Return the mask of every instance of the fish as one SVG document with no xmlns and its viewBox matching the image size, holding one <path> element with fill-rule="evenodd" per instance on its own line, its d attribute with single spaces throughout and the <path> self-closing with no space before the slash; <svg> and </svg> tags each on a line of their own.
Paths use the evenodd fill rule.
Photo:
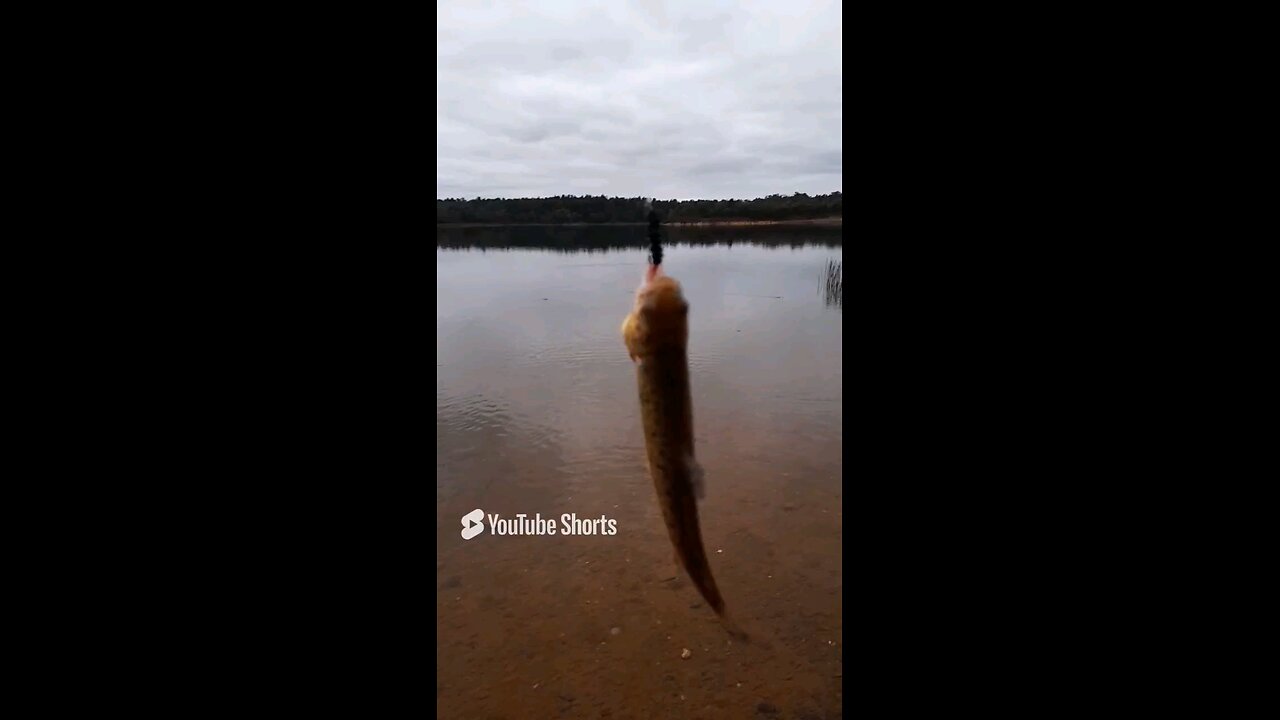
<svg viewBox="0 0 1280 720">
<path fill-rule="evenodd" d="M 658 266 L 650 265 L 636 294 L 634 307 L 623 322 L 621 330 L 625 346 L 636 368 L 649 474 L 653 481 L 678 567 L 686 572 L 704 599 L 731 634 L 746 641 L 747 636 L 729 616 L 710 567 L 701 535 L 697 502 L 705 496 L 704 472 L 695 457 L 691 392 L 687 350 L 689 305 L 678 281 L 662 272 Z"/>
</svg>

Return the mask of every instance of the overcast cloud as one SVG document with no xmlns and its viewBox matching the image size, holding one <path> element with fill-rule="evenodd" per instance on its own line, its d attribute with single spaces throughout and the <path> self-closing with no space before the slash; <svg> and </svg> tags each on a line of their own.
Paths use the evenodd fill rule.
<svg viewBox="0 0 1280 720">
<path fill-rule="evenodd" d="M 572 194 L 670 198 L 747 198 L 798 192 L 821 194 L 842 190 L 842 14 L 840 2 L 748 2 L 629 0 L 579 1 L 441 0 L 437 5 L 437 197 L 527 197 Z"/>
</svg>

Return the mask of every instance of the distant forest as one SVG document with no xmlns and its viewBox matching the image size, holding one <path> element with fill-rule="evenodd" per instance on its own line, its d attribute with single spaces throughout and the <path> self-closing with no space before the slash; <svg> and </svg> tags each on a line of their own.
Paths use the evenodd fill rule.
<svg viewBox="0 0 1280 720">
<path fill-rule="evenodd" d="M 453 199 L 437 199 L 437 224 L 559 224 L 582 223 L 644 223 L 647 219 L 643 198 L 614 198 L 602 196 L 558 196 L 545 198 L 507 199 L 503 198 Z M 653 204 L 663 222 L 800 220 L 842 217 L 842 193 L 812 196 L 802 193 L 786 196 L 774 195 L 752 200 L 658 200 Z"/>
</svg>

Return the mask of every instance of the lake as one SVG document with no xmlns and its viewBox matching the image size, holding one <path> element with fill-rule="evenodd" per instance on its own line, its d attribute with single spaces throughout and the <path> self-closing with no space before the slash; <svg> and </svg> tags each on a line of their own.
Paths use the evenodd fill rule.
<svg viewBox="0 0 1280 720">
<path fill-rule="evenodd" d="M 713 572 L 729 610 L 753 637 L 749 644 L 732 640 L 682 571 L 678 572 L 646 465 L 635 371 L 619 331 L 648 260 L 644 226 L 570 228 L 451 228 L 437 232 L 437 478 L 437 716 L 444 718 L 559 718 L 841 717 L 842 707 L 842 302 L 823 287 L 827 264 L 842 259 L 842 229 L 838 228 L 664 228 L 664 272 L 680 281 L 690 305 L 689 355 L 697 457 L 706 471 L 706 497 L 699 505 L 703 537 Z M 615 534 L 494 535 L 489 514 L 512 520 L 522 513 L 564 528 L 563 519 L 613 519 Z M 463 540 L 461 516 L 483 509 L 485 532 Z"/>
</svg>

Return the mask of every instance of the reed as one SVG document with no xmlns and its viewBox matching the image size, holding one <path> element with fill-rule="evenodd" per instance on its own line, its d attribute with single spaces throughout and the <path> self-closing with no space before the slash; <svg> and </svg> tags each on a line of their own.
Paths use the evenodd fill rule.
<svg viewBox="0 0 1280 720">
<path fill-rule="evenodd" d="M 842 307 L 842 260 L 828 260 L 824 271 L 823 282 L 823 294 L 827 304 Z"/>
</svg>

